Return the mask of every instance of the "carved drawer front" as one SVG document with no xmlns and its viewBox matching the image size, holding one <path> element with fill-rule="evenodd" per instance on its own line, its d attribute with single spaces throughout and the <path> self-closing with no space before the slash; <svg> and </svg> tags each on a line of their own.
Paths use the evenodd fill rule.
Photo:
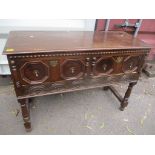
<svg viewBox="0 0 155 155">
<path fill-rule="evenodd" d="M 128 57 L 124 59 L 123 65 L 122 68 L 123 72 L 127 73 L 128 72 L 132 72 L 137 70 L 138 69 L 139 61 L 140 60 L 138 56 L 128 56 Z"/>
<path fill-rule="evenodd" d="M 96 61 L 95 72 L 96 75 L 102 74 L 106 74 L 104 75 L 108 74 L 107 75 L 110 74 L 113 72 L 114 68 L 114 62 L 113 58 L 108 57 L 110 58 L 108 58 L 102 57 L 100 58 Z"/>
<path fill-rule="evenodd" d="M 33 62 L 27 62 L 21 67 L 20 72 L 22 79 L 26 82 L 30 84 L 34 84 L 41 83 L 48 79 L 49 75 L 49 68 L 46 64 L 41 61 L 37 61 Z"/>
<path fill-rule="evenodd" d="M 60 70 L 61 74 L 61 77 L 64 79 L 70 80 L 75 79 L 77 79 L 83 76 L 85 68 L 84 64 L 81 60 L 75 59 L 66 59 L 68 60 L 64 60 L 64 61 L 61 65 L 61 69 L 60 67 L 61 71 Z"/>
</svg>

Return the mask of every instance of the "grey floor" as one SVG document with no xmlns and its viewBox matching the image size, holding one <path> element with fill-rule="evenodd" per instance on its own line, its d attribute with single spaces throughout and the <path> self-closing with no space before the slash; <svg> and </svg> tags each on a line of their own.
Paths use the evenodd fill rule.
<svg viewBox="0 0 155 155">
<path fill-rule="evenodd" d="M 143 76 L 133 90 L 128 107 L 124 112 L 118 111 L 119 103 L 113 95 L 109 91 L 105 92 L 100 89 L 95 89 L 75 92 L 41 97 L 36 98 L 31 106 L 31 118 L 33 129 L 30 133 L 26 133 L 24 129 L 19 105 L 16 100 L 14 92 L 13 86 L 9 78 L 0 78 L 0 134 L 4 135 L 9 134 L 22 134 L 26 135 L 33 134 L 63 134 L 67 135 L 74 134 L 80 134 L 84 135 L 89 134 L 104 134 L 111 135 L 115 134 L 119 135 L 134 134 L 138 135 L 141 134 L 155 134 L 155 78 L 147 78 Z M 125 85 L 116 85 L 116 88 L 123 94 L 127 86 Z"/>
</svg>

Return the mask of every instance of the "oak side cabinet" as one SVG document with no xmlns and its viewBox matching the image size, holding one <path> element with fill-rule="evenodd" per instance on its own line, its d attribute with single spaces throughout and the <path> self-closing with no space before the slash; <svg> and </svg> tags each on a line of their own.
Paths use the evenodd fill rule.
<svg viewBox="0 0 155 155">
<path fill-rule="evenodd" d="M 29 103 L 33 97 L 74 91 L 101 87 L 105 90 L 111 90 L 120 102 L 120 110 L 123 110 L 128 104 L 128 99 L 132 89 L 138 80 L 145 60 L 145 56 L 149 53 L 150 47 L 138 39 L 124 32 L 81 32 L 47 31 L 12 31 L 9 35 L 3 54 L 6 54 L 8 59 L 11 73 L 18 102 L 20 103 L 25 129 L 30 132 L 31 128 Z M 130 83 L 124 96 L 122 98 L 112 85 L 116 83 L 123 83 Z"/>
</svg>

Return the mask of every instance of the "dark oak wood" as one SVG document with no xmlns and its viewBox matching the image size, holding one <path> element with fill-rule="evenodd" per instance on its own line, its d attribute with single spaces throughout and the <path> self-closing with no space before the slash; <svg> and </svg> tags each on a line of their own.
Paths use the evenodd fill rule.
<svg viewBox="0 0 155 155">
<path fill-rule="evenodd" d="M 137 84 L 137 82 L 131 82 L 133 83 L 129 83 L 129 85 L 124 97 L 121 103 L 121 105 L 120 110 L 123 111 L 124 109 L 128 104 L 128 99 L 130 96 L 133 86 Z"/>
<path fill-rule="evenodd" d="M 21 106 L 21 110 L 24 122 L 24 124 L 26 131 L 29 131 L 27 132 L 31 131 L 31 127 L 30 116 L 30 111 L 28 105 L 28 99 L 18 99 L 18 103 L 19 102 Z"/>
<path fill-rule="evenodd" d="M 26 54 L 38 53 L 47 52 L 45 53 L 52 52 L 58 52 L 63 51 L 61 52 L 78 51 L 84 51 L 110 49 L 142 49 L 148 49 L 148 45 L 136 38 L 134 38 L 130 35 L 126 33 L 119 31 L 121 32 L 103 32 L 105 31 L 99 32 L 85 32 L 81 31 L 77 32 L 70 31 L 55 31 L 51 32 L 47 31 L 11 31 L 9 35 L 4 52 L 6 54 L 21 54 L 25 53 Z M 13 48 L 13 51 L 9 50 Z"/>
<path fill-rule="evenodd" d="M 146 56 L 150 50 L 150 47 L 143 42 L 123 32 L 66 32 L 28 31 L 15 31 L 10 33 L 3 53 L 7 55 L 17 98 L 21 106 L 25 128 L 29 131 L 31 128 L 30 115 L 27 101 L 33 98 L 39 96 L 82 90 L 90 89 L 100 87 L 104 87 L 104 89 L 110 89 L 121 103 L 121 111 L 127 106 L 132 87 L 136 84 L 139 78 Z M 120 82 L 123 83 L 129 83 L 129 86 L 123 99 L 114 88 L 109 86 Z"/>
</svg>

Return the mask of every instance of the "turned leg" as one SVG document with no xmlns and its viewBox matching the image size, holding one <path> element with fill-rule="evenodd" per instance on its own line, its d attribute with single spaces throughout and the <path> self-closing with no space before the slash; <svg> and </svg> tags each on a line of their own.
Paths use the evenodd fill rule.
<svg viewBox="0 0 155 155">
<path fill-rule="evenodd" d="M 19 102 L 21 106 L 21 110 L 24 122 L 24 125 L 27 132 L 31 131 L 31 127 L 30 116 L 28 105 L 28 99 L 18 99 L 18 103 Z"/>
<path fill-rule="evenodd" d="M 128 103 L 128 99 L 129 99 L 133 86 L 137 84 L 137 82 L 131 82 L 133 83 L 129 83 L 129 85 L 124 97 L 121 103 L 120 110 L 123 111 L 126 106 L 127 108 Z"/>
</svg>

